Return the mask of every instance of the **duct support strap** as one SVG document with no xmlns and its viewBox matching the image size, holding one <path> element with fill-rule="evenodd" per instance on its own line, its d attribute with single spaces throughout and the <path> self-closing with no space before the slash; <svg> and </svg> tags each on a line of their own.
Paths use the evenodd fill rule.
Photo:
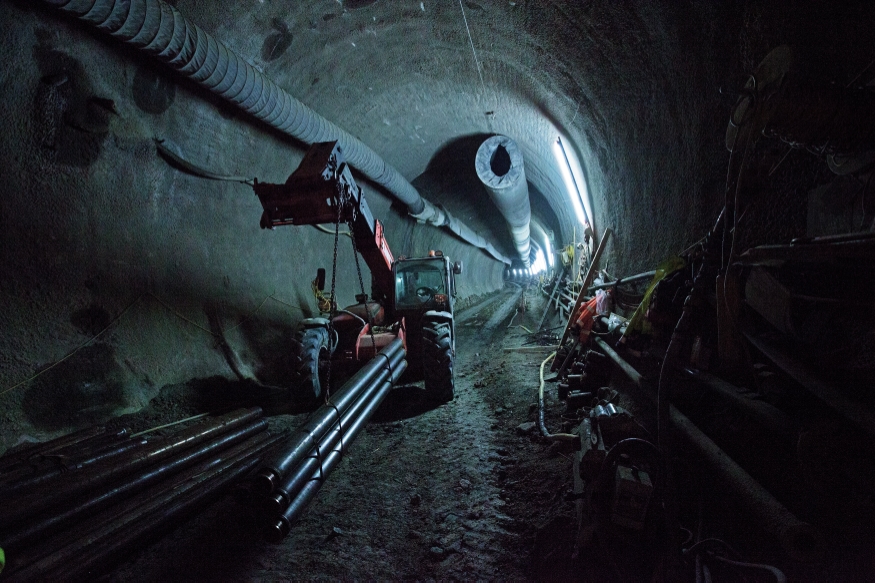
<svg viewBox="0 0 875 583">
<path fill-rule="evenodd" d="M 439 207 L 422 198 L 416 189 L 395 169 L 364 143 L 318 114 L 292 96 L 230 49 L 197 26 L 191 23 L 173 6 L 161 0 L 43 0 L 44 4 L 70 15 L 154 58 L 228 102 L 276 129 L 309 145 L 319 142 L 337 141 L 345 152 L 348 163 L 406 205 L 411 217 L 437 227 L 445 227 L 470 244 L 484 250 L 497 260 L 510 264 L 511 260 L 498 252 L 491 244 Z"/>
<path fill-rule="evenodd" d="M 507 222 L 517 251 L 526 268 L 530 267 L 531 261 L 530 230 L 531 212 L 527 182 L 525 175 L 522 155 L 516 143 L 506 136 L 497 135 L 489 138 L 479 147 L 475 159 L 475 165 L 478 176 L 484 185 L 492 200 Z"/>
</svg>

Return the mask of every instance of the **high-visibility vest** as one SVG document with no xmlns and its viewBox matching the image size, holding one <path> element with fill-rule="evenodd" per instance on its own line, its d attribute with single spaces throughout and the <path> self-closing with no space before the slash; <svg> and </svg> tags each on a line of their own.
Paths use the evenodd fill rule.
<svg viewBox="0 0 875 583">
<path fill-rule="evenodd" d="M 582 305 L 575 323 L 579 329 L 579 337 L 582 344 L 586 342 L 593 326 L 596 313 L 596 308 L 597 298 L 593 298 L 593 299 Z"/>
</svg>

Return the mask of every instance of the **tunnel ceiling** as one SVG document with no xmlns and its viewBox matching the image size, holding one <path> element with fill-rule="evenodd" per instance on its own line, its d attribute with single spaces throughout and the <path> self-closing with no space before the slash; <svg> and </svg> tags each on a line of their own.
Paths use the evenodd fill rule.
<svg viewBox="0 0 875 583">
<path fill-rule="evenodd" d="M 687 170 L 668 159 L 684 138 L 695 138 L 700 127 L 682 124 L 704 75 L 685 54 L 685 44 L 697 36 L 707 35 L 710 16 L 685 7 L 642 3 L 474 2 L 451 2 L 384 0 L 369 2 L 200 2 L 181 0 L 175 4 L 186 15 L 263 70 L 289 92 L 372 147 L 410 180 L 421 174 L 442 146 L 465 135 L 501 133 L 517 141 L 523 150 L 529 181 L 545 196 L 561 227 L 562 238 L 570 240 L 575 221 L 551 146 L 561 134 L 586 171 L 598 227 L 612 226 L 629 216 L 629 208 L 658 171 L 664 180 Z M 667 133 L 672 135 L 660 157 L 642 156 L 642 150 Z M 669 203 L 657 200 L 647 206 L 668 216 Z M 677 187 L 661 185 L 666 200 Z M 673 241 L 668 241 L 656 254 L 670 252 Z M 634 243 L 627 232 L 622 235 L 630 246 Z"/>
</svg>

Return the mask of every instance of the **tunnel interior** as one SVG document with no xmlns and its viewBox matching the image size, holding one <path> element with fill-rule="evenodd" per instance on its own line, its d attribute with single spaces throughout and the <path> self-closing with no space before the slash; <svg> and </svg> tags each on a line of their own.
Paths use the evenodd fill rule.
<svg viewBox="0 0 875 583">
<path fill-rule="evenodd" d="M 875 578 L 872 527 L 875 522 L 874 379 L 875 69 L 871 37 L 875 8 L 868 2 L 699 2 L 338 0 L 334 2 L 150 0 L 1 0 L 0 267 L 0 496 L 39 510 L 0 522 L 10 579 L 108 576 L 119 580 L 352 578 L 356 579 L 695 580 L 714 579 L 846 581 Z M 192 501 L 175 519 L 109 551 L 90 546 L 78 571 L 58 566 L 74 546 L 22 544 L 24 528 L 86 501 L 85 490 L 52 507 L 36 499 L 62 475 L 89 476 L 92 457 L 25 453 L 72 434 L 144 431 L 188 418 L 259 405 L 272 437 L 292 433 L 321 409 L 298 390 L 305 379 L 339 391 L 365 362 L 337 364 L 334 318 L 355 330 L 350 347 L 372 356 L 403 330 L 408 362 L 382 393 L 358 439 L 299 525 L 285 528 L 286 546 L 263 547 L 263 517 L 229 501 L 262 466 L 234 465 L 238 482 Z M 337 142 L 343 163 L 325 183 L 346 179 L 377 221 L 363 227 L 361 206 L 339 221 L 308 219 L 324 201 L 331 213 L 344 212 L 320 191 L 286 216 L 282 206 L 306 189 L 292 179 L 313 144 Z M 429 257 L 443 265 L 445 281 L 420 286 L 423 309 L 403 314 L 381 296 L 378 271 L 395 284 L 391 263 Z M 587 474 L 584 432 L 606 431 L 596 473 Z M 305 342 L 324 343 L 329 356 L 310 362 L 300 355 Z M 490 182 L 474 162 L 487 140 L 502 140 L 486 159 Z M 213 555 L 230 549 L 247 557 L 233 568 Z M 215 540 L 237 528 L 248 536 L 230 548 Z M 638 503 L 646 518 L 613 518 Z M 171 441 L 181 425 L 145 435 Z M 266 203 L 265 187 L 285 194 L 280 203 Z M 163 563 L 149 548 L 178 549 Z M 369 309 L 359 295 L 383 302 L 383 312 Z M 455 398 L 433 398 L 454 383 Z M 218 525 L 229 511 L 237 525 Z"/>
</svg>

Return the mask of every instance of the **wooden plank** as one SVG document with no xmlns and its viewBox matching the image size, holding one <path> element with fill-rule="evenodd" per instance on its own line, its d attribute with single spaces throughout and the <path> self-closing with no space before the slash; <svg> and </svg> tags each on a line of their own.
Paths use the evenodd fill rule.
<svg viewBox="0 0 875 583">
<path fill-rule="evenodd" d="M 593 258 L 584 280 L 576 301 L 569 314 L 567 323 L 560 342 L 559 346 L 563 345 L 567 339 L 573 322 L 572 319 L 579 309 L 583 302 L 586 291 L 594 278 L 599 260 L 605 249 L 607 241 L 611 233 L 611 229 L 607 228 L 605 231 Z M 557 364 L 557 359 L 555 357 L 551 366 L 551 371 L 555 371 Z"/>
</svg>

